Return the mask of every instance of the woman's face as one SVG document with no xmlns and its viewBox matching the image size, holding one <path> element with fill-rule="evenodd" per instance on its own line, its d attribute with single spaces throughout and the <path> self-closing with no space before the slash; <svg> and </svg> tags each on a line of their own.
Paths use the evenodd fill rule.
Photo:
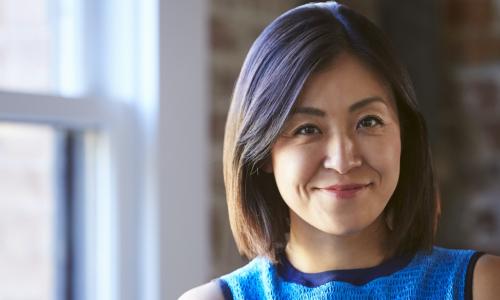
<svg viewBox="0 0 500 300">
<path fill-rule="evenodd" d="M 280 193 L 290 209 L 291 226 L 292 230 L 298 226 L 308 226 L 323 232 L 341 236 L 359 232 L 371 225 L 381 215 L 396 187 L 399 178 L 401 146 L 399 121 L 392 95 L 379 79 L 353 56 L 343 52 L 331 67 L 310 77 L 303 89 L 296 105 L 271 151 L 272 163 L 266 167 L 273 172 Z"/>
</svg>

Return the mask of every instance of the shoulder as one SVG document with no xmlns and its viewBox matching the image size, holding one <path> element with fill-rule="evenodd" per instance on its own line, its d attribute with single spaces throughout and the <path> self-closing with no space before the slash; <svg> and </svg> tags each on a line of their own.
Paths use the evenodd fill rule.
<svg viewBox="0 0 500 300">
<path fill-rule="evenodd" d="M 493 299 L 500 295 L 500 257 L 491 255 L 483 255 L 477 260 L 476 266 L 474 270 L 473 281 L 473 299 Z"/>
<path fill-rule="evenodd" d="M 214 281 L 211 282 L 197 287 L 196 287 L 188 291 L 181 296 L 178 300 L 196 300 L 194 299 L 203 300 L 224 300 L 223 292 L 218 284 Z"/>
</svg>

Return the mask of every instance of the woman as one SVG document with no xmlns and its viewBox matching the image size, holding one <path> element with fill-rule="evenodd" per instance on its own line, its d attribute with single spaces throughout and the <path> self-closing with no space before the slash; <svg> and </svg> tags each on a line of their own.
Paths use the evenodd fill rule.
<svg viewBox="0 0 500 300">
<path fill-rule="evenodd" d="M 246 266 L 185 294 L 181 299 L 343 299 L 348 298 L 431 299 L 491 299 L 500 294 L 500 258 L 469 250 L 455 250 L 433 247 L 437 218 L 437 196 L 425 124 L 419 109 L 410 80 L 382 33 L 364 17 L 335 2 L 326 2 L 303 5 L 285 13 L 270 24 L 261 34 L 250 49 L 237 82 L 228 116 L 224 146 L 224 175 L 231 226 L 239 251 L 252 260 Z"/>
</svg>

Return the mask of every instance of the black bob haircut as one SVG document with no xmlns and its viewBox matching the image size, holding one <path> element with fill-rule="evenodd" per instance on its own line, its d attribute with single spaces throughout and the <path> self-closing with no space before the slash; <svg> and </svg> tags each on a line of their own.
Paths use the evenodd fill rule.
<svg viewBox="0 0 500 300">
<path fill-rule="evenodd" d="M 249 258 L 261 255 L 276 261 L 276 255 L 284 248 L 289 227 L 289 210 L 278 191 L 273 175 L 259 170 L 269 158 L 271 149 L 308 78 L 314 73 L 329 66 L 343 52 L 354 56 L 386 83 L 395 101 L 400 122 L 401 140 L 400 176 L 395 190 L 383 213 L 392 217 L 393 229 L 390 233 L 388 245 L 396 255 L 411 254 L 419 250 L 430 250 L 434 241 L 437 220 L 438 200 L 425 122 L 419 109 L 413 87 L 406 70 L 397 59 L 391 45 L 383 33 L 366 18 L 347 7 L 332 1 L 306 4 L 284 13 L 267 26 L 253 44 L 245 60 L 234 89 L 226 125 L 223 162 L 224 178 L 231 228 L 240 252 Z"/>
</svg>

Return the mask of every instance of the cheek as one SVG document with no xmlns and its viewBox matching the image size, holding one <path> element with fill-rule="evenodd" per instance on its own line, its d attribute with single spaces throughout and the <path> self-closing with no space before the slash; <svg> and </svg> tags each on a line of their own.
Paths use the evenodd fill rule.
<svg viewBox="0 0 500 300">
<path fill-rule="evenodd" d="M 382 183 L 389 189 L 394 190 L 399 178 L 400 168 L 401 145 L 399 136 L 399 132 L 394 132 L 393 134 L 375 142 L 364 144 L 364 155 L 368 164 L 378 172 L 381 177 Z"/>
<path fill-rule="evenodd" d="M 311 177 L 313 176 L 316 169 L 317 162 L 314 161 L 314 157 L 318 157 L 318 155 L 314 155 L 313 149 L 306 147 L 284 148 L 276 147 L 272 152 L 272 158 L 273 172 L 278 186 L 282 195 L 288 191 L 307 185 Z"/>
</svg>

